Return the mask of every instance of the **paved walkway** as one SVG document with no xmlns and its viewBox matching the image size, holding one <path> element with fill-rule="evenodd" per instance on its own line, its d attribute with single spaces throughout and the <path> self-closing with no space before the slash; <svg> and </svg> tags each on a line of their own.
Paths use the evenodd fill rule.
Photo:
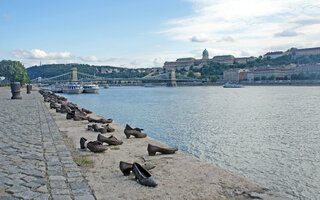
<svg viewBox="0 0 320 200">
<path fill-rule="evenodd" d="M 81 173 L 80 169 L 73 160 L 70 152 L 66 147 L 57 127 L 55 123 L 44 104 L 43 99 L 37 91 L 32 91 L 32 94 L 27 95 L 25 91 L 21 91 L 23 100 L 10 100 L 11 94 L 9 90 L 0 89 L 0 199 L 57 199 L 66 200 L 71 199 L 80 200 L 90 200 L 95 199 L 90 188 Z"/>
</svg>

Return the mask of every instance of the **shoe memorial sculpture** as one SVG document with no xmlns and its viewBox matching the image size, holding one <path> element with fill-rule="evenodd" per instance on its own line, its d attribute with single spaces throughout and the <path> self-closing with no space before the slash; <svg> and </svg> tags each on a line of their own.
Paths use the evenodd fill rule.
<svg viewBox="0 0 320 200">
<path fill-rule="evenodd" d="M 113 132 L 116 130 L 108 124 L 102 126 L 105 127 L 108 133 L 109 132 Z"/>
<path fill-rule="evenodd" d="M 149 156 L 153 156 L 158 152 L 162 153 L 163 154 L 173 154 L 179 149 L 175 148 L 164 148 L 149 144 L 148 145 L 147 149 Z"/>
<path fill-rule="evenodd" d="M 132 163 L 128 163 L 123 161 L 120 161 L 119 166 L 120 169 L 124 176 L 129 176 L 131 171 L 132 171 L 133 167 L 133 164 Z M 155 165 L 147 163 L 147 164 L 142 165 L 143 168 L 147 170 L 151 170 L 151 169 L 155 168 Z"/>
<path fill-rule="evenodd" d="M 89 122 L 100 123 L 104 124 L 111 123 L 112 123 L 113 120 L 111 119 L 103 119 L 105 118 L 96 119 L 89 117 L 88 120 Z"/>
<path fill-rule="evenodd" d="M 156 181 L 152 176 L 149 171 L 144 168 L 138 163 L 133 163 L 133 166 L 132 171 L 135 176 L 136 180 L 142 185 L 153 187 L 156 187 L 158 185 Z"/>
<path fill-rule="evenodd" d="M 97 141 L 103 142 L 108 144 L 111 145 L 119 145 L 123 144 L 123 141 L 117 139 L 115 136 L 111 135 L 110 137 L 106 137 L 100 134 L 98 134 L 97 139 Z"/>
<path fill-rule="evenodd" d="M 132 135 L 137 138 L 144 138 L 148 135 L 145 133 L 143 133 L 140 131 L 144 129 L 137 128 L 133 128 L 135 129 L 131 128 L 127 123 L 124 131 L 124 132 L 127 138 L 128 138 Z"/>
<path fill-rule="evenodd" d="M 106 151 L 108 149 L 106 145 L 105 147 L 100 141 L 87 141 L 87 139 L 83 137 L 81 138 L 80 139 L 80 147 L 81 149 L 85 149 L 87 148 L 92 152 L 96 153 L 100 153 Z"/>
</svg>

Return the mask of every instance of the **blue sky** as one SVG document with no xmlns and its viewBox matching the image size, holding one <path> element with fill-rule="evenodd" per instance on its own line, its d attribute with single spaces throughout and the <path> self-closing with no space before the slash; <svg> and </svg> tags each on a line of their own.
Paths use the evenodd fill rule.
<svg viewBox="0 0 320 200">
<path fill-rule="evenodd" d="M 112 65 L 132 68 L 162 66 L 165 60 L 174 60 L 180 57 L 191 57 L 200 58 L 203 49 L 208 48 L 210 57 L 215 55 L 230 54 L 238 57 L 247 56 L 258 56 L 272 50 L 285 50 L 293 46 L 299 48 L 320 46 L 320 2 L 313 0 L 268 0 L 264 1 L 256 0 L 126 0 L 113 1 L 104 0 L 57 0 L 53 1 L 45 0 L 30 0 L 26 1 L 16 0 L 1 0 L 0 7 L 0 60 L 5 59 L 19 60 L 27 67 L 40 63 L 86 63 L 100 65 Z"/>
</svg>

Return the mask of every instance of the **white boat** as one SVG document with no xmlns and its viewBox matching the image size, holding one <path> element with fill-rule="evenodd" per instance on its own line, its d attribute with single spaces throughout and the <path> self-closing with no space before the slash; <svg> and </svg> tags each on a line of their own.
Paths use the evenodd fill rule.
<svg viewBox="0 0 320 200">
<path fill-rule="evenodd" d="M 145 84 L 144 87 L 155 87 L 153 84 L 149 83 L 147 84 Z"/>
<path fill-rule="evenodd" d="M 62 93 L 71 94 L 79 94 L 83 92 L 83 87 L 80 85 L 74 84 L 70 84 L 68 85 L 63 87 L 62 91 L 64 92 Z"/>
<path fill-rule="evenodd" d="M 108 89 L 109 87 L 109 85 L 107 84 L 103 86 L 105 87 L 103 88 Z"/>
<path fill-rule="evenodd" d="M 63 91 L 63 86 L 61 85 L 52 85 L 51 87 L 51 91 L 55 93 L 62 93 Z"/>
<path fill-rule="evenodd" d="M 83 85 L 83 92 L 86 93 L 98 93 L 99 91 L 99 86 L 94 84 L 85 84 L 87 85 Z"/>
<path fill-rule="evenodd" d="M 235 84 L 227 83 L 222 87 L 227 88 L 243 88 L 243 85 Z"/>
</svg>

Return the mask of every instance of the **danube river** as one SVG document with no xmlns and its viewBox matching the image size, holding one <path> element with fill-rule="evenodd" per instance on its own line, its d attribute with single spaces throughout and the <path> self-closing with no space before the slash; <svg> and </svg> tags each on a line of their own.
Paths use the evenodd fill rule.
<svg viewBox="0 0 320 200">
<path fill-rule="evenodd" d="M 100 89 L 100 94 L 63 95 L 73 102 L 107 118 L 113 118 L 115 122 L 125 125 L 127 123 L 135 127 L 143 127 L 148 135 L 169 145 L 226 169 L 294 199 L 320 199 L 320 87 L 285 87 L 281 86 L 275 87 L 269 87 L 248 87 L 237 89 L 225 89 L 221 87 L 179 87 L 175 88 L 161 87 L 112 87 L 108 89 Z"/>
</svg>

